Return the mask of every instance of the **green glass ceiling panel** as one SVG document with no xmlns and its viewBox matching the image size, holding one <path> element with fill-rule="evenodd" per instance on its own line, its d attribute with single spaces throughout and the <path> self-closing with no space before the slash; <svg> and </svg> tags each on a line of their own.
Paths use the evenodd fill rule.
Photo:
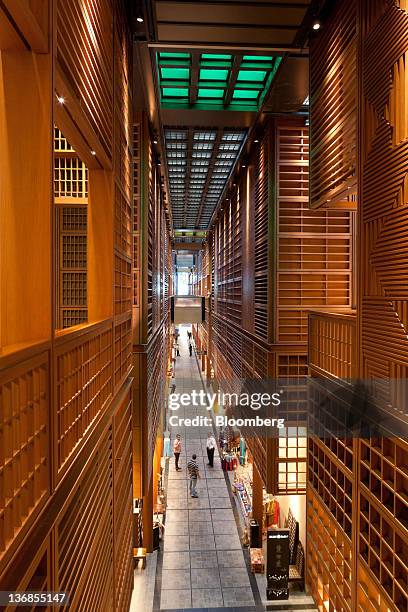
<svg viewBox="0 0 408 612">
<path fill-rule="evenodd" d="M 233 95 L 233 100 L 257 100 L 257 99 L 259 95 L 259 90 L 239 89 L 235 89 Z"/>
<path fill-rule="evenodd" d="M 248 70 L 239 70 L 237 81 L 257 82 L 258 83 L 263 84 L 267 73 L 266 71 Z"/>
<path fill-rule="evenodd" d="M 206 69 L 200 68 L 200 80 L 219 81 L 227 81 L 228 77 L 228 70 L 222 69 Z"/>
<path fill-rule="evenodd" d="M 243 61 L 272 61 L 276 58 L 273 56 L 260 56 L 256 55 L 256 56 L 247 55 L 243 57 Z"/>
<path fill-rule="evenodd" d="M 202 54 L 201 57 L 204 60 L 227 60 L 231 61 L 232 57 L 232 55 L 228 54 Z"/>
<path fill-rule="evenodd" d="M 222 99 L 224 95 L 224 90 L 222 89 L 209 89 L 199 88 L 198 95 L 199 98 L 214 99 Z"/>
<path fill-rule="evenodd" d="M 189 94 L 188 88 L 169 88 L 165 87 L 161 89 L 164 97 L 175 98 L 188 98 L 188 92 Z"/>
<path fill-rule="evenodd" d="M 160 70 L 162 79 L 175 80 L 189 80 L 189 72 L 190 72 L 188 68 L 177 68 L 161 67 Z"/>
<path fill-rule="evenodd" d="M 166 52 L 160 52 L 159 55 L 159 59 L 189 59 L 190 57 L 190 53 L 167 52 Z"/>
</svg>

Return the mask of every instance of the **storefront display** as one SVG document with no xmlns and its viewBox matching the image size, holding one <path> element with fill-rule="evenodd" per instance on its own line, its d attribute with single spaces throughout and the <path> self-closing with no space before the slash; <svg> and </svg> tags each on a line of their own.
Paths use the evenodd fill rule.
<svg viewBox="0 0 408 612">
<path fill-rule="evenodd" d="M 289 529 L 278 529 L 270 528 L 267 534 L 267 600 L 277 600 L 288 599 L 289 595 Z"/>
</svg>

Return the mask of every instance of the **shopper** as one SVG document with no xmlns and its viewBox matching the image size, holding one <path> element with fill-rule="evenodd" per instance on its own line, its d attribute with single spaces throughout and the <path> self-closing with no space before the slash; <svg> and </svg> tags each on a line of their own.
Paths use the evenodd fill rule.
<svg viewBox="0 0 408 612">
<path fill-rule="evenodd" d="M 225 444 L 225 434 L 223 428 L 224 427 L 221 427 L 219 433 L 219 446 L 221 450 L 224 450 Z"/>
<path fill-rule="evenodd" d="M 192 335 L 191 331 L 187 331 L 188 339 L 190 341 L 191 341 Z"/>
<path fill-rule="evenodd" d="M 213 468 L 214 466 L 214 455 L 216 442 L 212 432 L 208 432 L 207 443 L 206 442 L 208 461 L 208 465 Z"/>
<path fill-rule="evenodd" d="M 191 358 L 192 355 L 192 345 L 190 341 L 189 346 L 189 354 Z"/>
<path fill-rule="evenodd" d="M 176 352 L 176 356 L 179 357 L 180 355 L 179 347 L 177 344 Z"/>
<path fill-rule="evenodd" d="M 196 454 L 192 454 L 192 459 L 188 462 L 187 467 L 189 475 L 190 481 L 189 490 L 190 488 L 190 495 L 195 498 L 199 497 L 197 491 L 196 492 L 197 480 L 200 476 L 199 468 L 196 459 L 197 458 Z"/>
<path fill-rule="evenodd" d="M 182 448 L 181 442 L 181 438 L 180 434 L 177 434 L 175 439 L 174 441 L 173 450 L 175 458 L 175 467 L 176 471 L 180 471 L 181 469 L 179 466 L 179 459 Z"/>
</svg>

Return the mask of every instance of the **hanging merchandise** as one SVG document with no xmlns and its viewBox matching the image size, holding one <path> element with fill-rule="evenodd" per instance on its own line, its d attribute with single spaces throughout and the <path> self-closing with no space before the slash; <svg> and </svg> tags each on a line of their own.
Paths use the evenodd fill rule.
<svg viewBox="0 0 408 612">
<path fill-rule="evenodd" d="M 246 445 L 245 440 L 241 435 L 240 440 L 240 456 L 239 460 L 241 465 L 244 466 L 246 462 Z"/>
<path fill-rule="evenodd" d="M 170 434 L 167 430 L 164 434 L 163 455 L 167 461 L 170 457 L 172 457 Z"/>
</svg>

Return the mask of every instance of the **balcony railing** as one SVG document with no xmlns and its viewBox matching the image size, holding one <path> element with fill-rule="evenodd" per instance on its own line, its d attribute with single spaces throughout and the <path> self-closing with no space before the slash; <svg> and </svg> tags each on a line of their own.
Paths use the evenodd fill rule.
<svg viewBox="0 0 408 612">
<path fill-rule="evenodd" d="M 356 315 L 352 313 L 329 312 L 309 312 L 309 338 L 308 361 L 311 371 L 320 374 L 334 378 L 351 379 L 356 376 Z"/>
</svg>

